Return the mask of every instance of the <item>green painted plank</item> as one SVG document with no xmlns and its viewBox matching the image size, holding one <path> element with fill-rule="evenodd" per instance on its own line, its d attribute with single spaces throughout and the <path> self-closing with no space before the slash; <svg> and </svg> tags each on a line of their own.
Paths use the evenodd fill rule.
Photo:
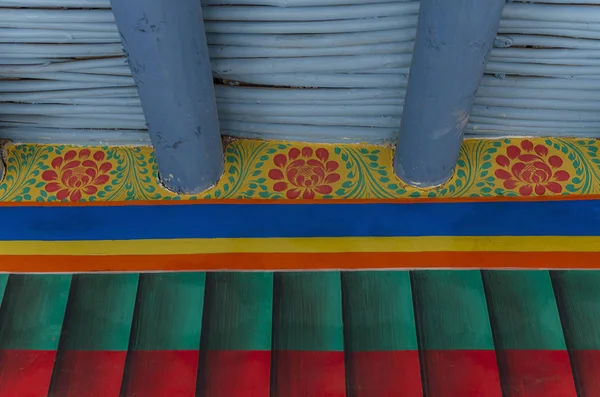
<svg viewBox="0 0 600 397">
<path fill-rule="evenodd" d="M 138 350 L 198 350 L 200 345 L 205 283 L 205 273 L 200 272 L 184 273 L 144 274 L 140 275 L 137 301 L 132 329 L 131 349 Z"/>
<path fill-rule="evenodd" d="M 563 327 L 564 334 L 570 350 L 600 350 L 600 271 L 558 271 L 552 272 L 553 283 Z"/>
<path fill-rule="evenodd" d="M 134 307 L 138 285 L 138 274 L 83 274 L 73 276 L 71 291 L 69 298 L 61 342 L 61 349 L 71 350 L 127 351 L 129 342 Z"/>
<path fill-rule="evenodd" d="M 1 303 L 4 297 L 6 288 L 9 278 L 9 274 L 0 274 L 0 303 Z"/>
<path fill-rule="evenodd" d="M 421 348 L 432 350 L 479 350 L 494 349 L 494 345 L 480 271 L 428 270 L 426 271 L 415 271 L 411 273 L 418 337 Z"/>
<path fill-rule="evenodd" d="M 370 271 L 366 272 L 342 272 L 343 315 L 346 350 L 350 352 L 375 351 L 417 350 L 416 332 L 410 275 L 408 271 Z"/>
<path fill-rule="evenodd" d="M 205 302 L 205 314 L 203 323 L 202 350 L 249 350 L 258 351 L 271 349 L 272 320 L 273 306 L 273 273 L 267 272 L 240 273 L 223 272 L 207 274 Z"/>
<path fill-rule="evenodd" d="M 276 350 L 323 351 L 343 351 L 344 347 L 343 340 L 342 306 L 341 289 L 341 277 L 339 272 L 290 272 L 288 273 L 276 273 L 274 277 L 273 345 Z"/>
<path fill-rule="evenodd" d="M 71 280 L 71 275 L 11 275 L 6 283 L 6 277 L 0 278 L 0 290 L 5 290 L 0 313 L 0 349 L 26 350 L 57 350 L 63 324 Z"/>
<path fill-rule="evenodd" d="M 483 278 L 490 312 L 491 320 L 497 348 L 503 350 L 513 349 L 532 350 L 566 350 L 565 342 L 549 271 L 533 271 L 483 271 Z"/>
</svg>

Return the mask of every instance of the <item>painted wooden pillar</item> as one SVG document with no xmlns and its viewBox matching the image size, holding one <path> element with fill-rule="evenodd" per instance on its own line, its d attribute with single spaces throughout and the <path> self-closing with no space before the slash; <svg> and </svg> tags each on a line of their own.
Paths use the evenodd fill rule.
<svg viewBox="0 0 600 397">
<path fill-rule="evenodd" d="M 583 397 L 600 397 L 600 287 L 600 271 L 580 271 L 556 271 L 551 274 L 558 307 L 575 380 L 578 396 Z"/>
<path fill-rule="evenodd" d="M 549 272 L 533 270 L 535 271 L 483 271 L 483 277 L 497 353 L 500 374 L 504 397 L 573 397 L 577 396 L 569 357 Z"/>
<path fill-rule="evenodd" d="M 274 274 L 273 339 L 271 393 L 271 397 L 346 397 L 346 389 L 342 308 L 341 277 L 339 272 L 284 272 Z"/>
<path fill-rule="evenodd" d="M 422 397 L 423 393 L 410 276 L 408 271 L 371 271 L 367 272 L 342 272 L 343 319 L 344 327 L 348 397 L 367 397 L 371 396 L 386 397 Z"/>
<path fill-rule="evenodd" d="M 480 83 L 496 33 L 505 0 L 421 0 L 417 35 L 405 102 L 399 139 L 394 162 L 396 174 L 408 184 L 423 187 L 435 186 L 445 182 L 451 177 L 458 157 L 463 135 L 473 103 L 475 93 Z"/>
<path fill-rule="evenodd" d="M 0 275 L 0 295 L 4 295 L 0 312 L 0 397 L 26 396 L 31 397 L 44 397 L 48 396 L 69 294 L 71 275 L 30 275 Z"/>
<path fill-rule="evenodd" d="M 58 353 L 53 375 L 49 396 L 56 397 L 79 397 L 83 396 L 100 397 L 120 397 L 124 372 L 138 284 L 138 274 L 80 274 L 73 277 L 60 340 Z"/>
<path fill-rule="evenodd" d="M 424 395 L 428 397 L 480 396 L 493 397 L 502 397 L 497 361 L 488 310 L 480 271 L 433 270 L 412 272 L 413 299 L 415 303 L 415 313 L 423 379 Z"/>
<path fill-rule="evenodd" d="M 208 274 L 207 279 L 201 349 L 201 362 L 198 386 L 198 395 L 205 397 L 222 397 L 233 396 L 256 397 L 270 397 L 272 315 L 273 311 L 273 272 L 220 272 Z"/>
<path fill-rule="evenodd" d="M 129 57 L 129 63 L 140 97 L 157 160 L 161 181 L 170 189 L 178 193 L 198 193 L 215 184 L 223 173 L 223 158 L 212 75 L 205 35 L 200 1 L 178 0 L 111 0 L 113 11 L 121 36 L 123 45 Z"/>
<path fill-rule="evenodd" d="M 196 396 L 196 390 L 205 285 L 205 272 L 184 273 L 177 272 L 160 274 L 140 274 L 139 283 L 128 354 L 123 396 L 168 397 L 173 396 L 192 397 Z"/>
</svg>

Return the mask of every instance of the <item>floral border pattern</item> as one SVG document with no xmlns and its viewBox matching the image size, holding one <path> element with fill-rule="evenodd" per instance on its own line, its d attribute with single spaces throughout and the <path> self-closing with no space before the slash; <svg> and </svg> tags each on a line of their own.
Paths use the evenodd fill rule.
<svg viewBox="0 0 600 397">
<path fill-rule="evenodd" d="M 600 159 L 598 155 L 600 141 L 588 139 L 535 139 L 468 140 L 464 142 L 453 178 L 448 183 L 433 189 L 417 189 L 403 184 L 394 174 L 392 167 L 393 150 L 389 147 L 358 145 L 328 145 L 239 140 L 230 143 L 225 150 L 225 173 L 216 187 L 200 195 L 192 196 L 175 195 L 160 184 L 153 152 L 150 147 L 102 147 L 88 148 L 59 145 L 20 145 L 7 147 L 5 151 L 6 174 L 0 186 L 0 202 L 110 201 L 143 200 L 248 199 L 369 199 L 515 196 L 544 196 L 600 193 Z"/>
</svg>

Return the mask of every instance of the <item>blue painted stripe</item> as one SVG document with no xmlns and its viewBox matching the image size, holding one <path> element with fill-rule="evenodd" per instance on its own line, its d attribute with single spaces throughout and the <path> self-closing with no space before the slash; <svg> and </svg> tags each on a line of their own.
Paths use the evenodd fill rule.
<svg viewBox="0 0 600 397">
<path fill-rule="evenodd" d="M 0 240 L 101 240 L 124 239 L 201 238 L 237 238 L 384 236 L 600 236 L 600 201 L 585 201 L 438 203 L 406 204 L 386 203 L 374 204 L 229 204 L 169 205 L 146 206 L 0 207 L 0 218 L 3 224 L 0 230 Z"/>
</svg>

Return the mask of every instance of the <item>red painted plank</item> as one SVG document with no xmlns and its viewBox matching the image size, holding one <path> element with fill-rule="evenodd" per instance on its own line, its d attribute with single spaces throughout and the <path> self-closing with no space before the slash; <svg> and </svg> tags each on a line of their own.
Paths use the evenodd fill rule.
<svg viewBox="0 0 600 397">
<path fill-rule="evenodd" d="M 271 351 L 256 351 L 238 350 L 236 351 L 207 351 L 203 356 L 205 361 L 201 365 L 201 370 L 204 374 L 204 381 L 199 395 L 210 397 L 231 397 L 235 396 L 254 397 L 270 396 L 270 375 Z"/>
<path fill-rule="evenodd" d="M 352 386 L 349 392 L 349 397 L 422 397 L 423 395 L 418 351 L 404 350 L 406 351 L 370 351 L 346 353 L 348 379 L 352 380 Z"/>
<path fill-rule="evenodd" d="M 573 350 L 570 354 L 580 397 L 600 397 L 600 350 Z"/>
<path fill-rule="evenodd" d="M 41 350 L 2 350 L 0 353 L 0 367 L 2 370 L 0 373 L 0 397 L 47 397 L 51 378 L 56 356 L 56 351 Z"/>
<path fill-rule="evenodd" d="M 577 397 L 568 352 L 564 350 L 510 350 L 497 351 L 498 360 L 502 373 L 502 384 L 505 397 Z"/>
<path fill-rule="evenodd" d="M 198 350 L 192 351 L 181 350 L 175 351 L 158 351 L 138 350 L 129 352 L 129 360 L 132 365 L 128 365 L 128 381 L 125 387 L 125 397 L 133 396 L 156 397 L 193 397 L 196 393 L 196 382 L 199 354 Z"/>
<path fill-rule="evenodd" d="M 53 390 L 59 397 L 115 397 L 120 395 L 121 386 L 127 352 L 123 351 L 85 351 L 63 350 L 60 356 L 60 364 L 56 367 L 61 369 L 54 374 L 54 380 Z"/>
<path fill-rule="evenodd" d="M 498 368 L 495 351 L 491 350 L 425 350 L 421 354 L 425 377 L 424 382 L 425 394 L 429 397 L 502 397 Z"/>
<path fill-rule="evenodd" d="M 300 351 L 280 350 L 273 352 L 273 367 L 277 368 L 276 376 L 273 380 L 272 397 L 346 397 L 344 353 L 335 351 Z"/>
</svg>

